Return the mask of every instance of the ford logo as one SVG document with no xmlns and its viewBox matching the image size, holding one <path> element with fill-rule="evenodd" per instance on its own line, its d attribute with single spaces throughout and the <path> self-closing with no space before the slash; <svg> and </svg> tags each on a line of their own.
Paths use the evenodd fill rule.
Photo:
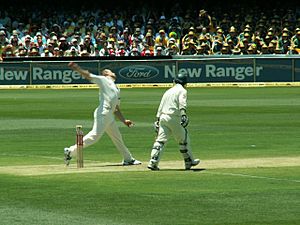
<svg viewBox="0 0 300 225">
<path fill-rule="evenodd" d="M 148 66 L 129 66 L 122 68 L 119 72 L 120 76 L 121 76 L 126 79 L 137 80 L 141 80 L 150 79 L 155 77 L 159 74 L 159 70 L 154 67 Z"/>
</svg>

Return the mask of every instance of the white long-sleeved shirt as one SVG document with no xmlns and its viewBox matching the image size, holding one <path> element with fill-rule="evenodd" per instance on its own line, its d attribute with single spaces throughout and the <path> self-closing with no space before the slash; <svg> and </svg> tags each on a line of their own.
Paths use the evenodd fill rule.
<svg viewBox="0 0 300 225">
<path fill-rule="evenodd" d="M 120 91 L 118 87 L 116 85 L 113 80 L 108 77 L 97 75 L 91 74 L 90 77 L 91 77 L 91 81 L 99 86 L 99 102 L 98 113 L 105 114 L 109 113 L 110 112 L 114 112 L 116 108 L 116 106 L 120 104 Z"/>
<path fill-rule="evenodd" d="M 166 114 L 171 115 L 180 116 L 180 110 L 182 109 L 186 110 L 187 104 L 187 90 L 180 84 L 176 84 L 171 88 L 166 91 L 163 96 L 160 103 L 156 116 L 160 118 L 161 114 Z"/>
</svg>

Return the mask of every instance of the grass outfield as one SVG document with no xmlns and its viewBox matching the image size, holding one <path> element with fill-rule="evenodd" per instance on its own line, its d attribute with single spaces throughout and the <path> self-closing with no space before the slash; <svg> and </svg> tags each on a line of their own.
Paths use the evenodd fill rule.
<svg viewBox="0 0 300 225">
<path fill-rule="evenodd" d="M 78 171 L 73 160 L 69 169 L 63 166 L 63 148 L 75 142 L 75 125 L 82 124 L 85 134 L 90 130 L 93 122 L 93 112 L 98 104 L 97 89 L 57 90 L 0 90 L 0 224 L 7 225 L 138 225 L 162 224 L 167 225 L 300 225 L 300 197 L 300 106 L 299 87 L 262 87 L 260 88 L 189 88 L 188 93 L 188 112 L 190 119 L 189 129 L 194 155 L 203 161 L 192 171 L 184 171 L 182 159 L 176 142 L 171 140 L 167 143 L 161 162 L 161 171 L 155 172 L 146 169 L 154 137 L 153 123 L 158 105 L 165 88 L 149 89 L 121 89 L 122 100 L 121 107 L 124 115 L 135 122 L 135 127 L 129 129 L 119 123 L 125 142 L 135 157 L 143 162 L 142 166 L 121 167 L 120 163 L 122 159 L 110 140 L 106 135 L 96 144 L 84 150 L 85 168 Z"/>
</svg>

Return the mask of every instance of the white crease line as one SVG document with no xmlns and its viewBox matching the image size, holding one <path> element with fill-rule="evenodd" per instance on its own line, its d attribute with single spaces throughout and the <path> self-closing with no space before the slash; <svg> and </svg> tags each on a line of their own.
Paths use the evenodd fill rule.
<svg viewBox="0 0 300 225">
<path fill-rule="evenodd" d="M 64 157 L 62 153 L 62 157 L 57 157 L 47 156 L 33 155 L 17 154 L 11 154 L 3 153 L 1 154 L 0 155 L 0 156 L 4 156 L 17 157 L 26 157 L 39 158 L 48 159 L 59 160 L 63 161 L 64 159 Z M 96 162 L 94 163 L 98 162 L 98 161 L 86 159 L 83 160 L 85 161 L 92 162 Z"/>
<path fill-rule="evenodd" d="M 286 181 L 300 183 L 300 180 L 287 179 L 281 178 L 277 178 L 261 176 L 258 176 L 246 174 L 229 173 L 220 172 L 204 171 L 206 173 L 216 174 L 218 175 L 235 176 L 246 177 L 259 179 L 263 179 L 279 181 Z"/>
</svg>

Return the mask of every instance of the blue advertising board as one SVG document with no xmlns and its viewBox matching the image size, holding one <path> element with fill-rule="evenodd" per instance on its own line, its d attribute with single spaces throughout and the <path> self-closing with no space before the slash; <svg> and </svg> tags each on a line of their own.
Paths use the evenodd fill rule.
<svg viewBox="0 0 300 225">
<path fill-rule="evenodd" d="M 190 82 L 194 83 L 201 82 L 252 82 L 254 81 L 254 70 L 252 60 L 246 59 L 218 59 L 214 60 L 205 60 L 183 61 L 178 61 L 178 72 L 180 73 L 187 74 L 189 78 Z M 256 68 L 256 73 L 260 75 L 261 68 Z"/>
<path fill-rule="evenodd" d="M 26 85 L 30 84 L 31 80 L 31 76 L 29 68 L 30 68 L 30 64 L 28 63 L 23 63 L 19 62 L 21 63 L 1 63 L 0 66 L 0 85 L 12 85 L 10 84 L 19 85 Z"/>
<path fill-rule="evenodd" d="M 176 74 L 176 61 L 165 60 L 163 61 L 105 61 L 100 63 L 100 70 L 108 68 L 115 72 L 117 76 L 117 79 L 116 83 L 168 83 L 172 81 Z M 165 72 L 166 68 L 175 68 L 171 71 L 170 76 L 165 76 Z"/>
<path fill-rule="evenodd" d="M 258 58 L 260 59 L 256 59 L 256 65 L 257 67 L 261 67 L 263 68 L 263 72 L 261 76 L 257 76 L 256 79 L 257 82 L 292 82 L 293 78 L 292 73 L 292 60 L 288 59 L 271 59 L 273 58 L 266 59 L 262 59 Z"/>
<path fill-rule="evenodd" d="M 166 83 L 171 83 L 176 75 L 180 73 L 188 75 L 189 83 L 202 83 L 235 82 L 239 83 L 248 82 L 287 82 L 300 81 L 300 57 L 250 57 L 200 58 L 194 57 L 173 59 L 131 60 L 94 60 L 76 61 L 81 67 L 95 74 L 100 74 L 102 69 L 109 68 L 118 75 L 116 83 L 120 84 L 149 83 L 147 84 Z M 79 74 L 68 67 L 68 61 L 34 61 L 22 62 L 19 61 L 15 62 L 4 62 L 0 63 L 0 85 L 19 85 L 58 84 L 90 84 L 88 80 L 82 78 Z"/>
<path fill-rule="evenodd" d="M 299 60 L 295 60 L 294 63 L 294 74 L 295 78 L 294 76 L 294 81 L 300 82 L 300 58 Z"/>
<path fill-rule="evenodd" d="M 35 85 L 38 84 L 80 84 L 89 83 L 89 81 L 85 80 L 79 73 L 72 70 L 68 67 L 68 62 L 58 62 L 54 63 L 38 62 L 33 62 L 31 66 L 31 84 Z M 90 72 L 95 73 L 97 74 L 98 70 L 98 62 L 78 62 L 78 65 L 85 69 L 88 68 Z"/>
</svg>

